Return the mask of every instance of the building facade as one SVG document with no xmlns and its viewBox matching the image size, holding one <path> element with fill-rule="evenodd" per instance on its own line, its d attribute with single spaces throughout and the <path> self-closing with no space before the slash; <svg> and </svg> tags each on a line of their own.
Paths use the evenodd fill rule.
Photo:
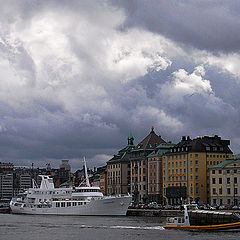
<svg viewBox="0 0 240 240">
<path fill-rule="evenodd" d="M 193 201 L 203 203 L 210 203 L 209 180 L 209 175 L 207 169 L 212 166 L 214 166 L 222 162 L 226 159 L 232 156 L 232 152 L 229 147 L 231 141 L 227 140 L 222 140 L 220 136 L 215 135 L 214 137 L 205 136 L 194 139 L 190 139 L 190 137 L 182 137 L 182 140 L 172 148 L 171 148 L 169 153 L 166 153 L 163 159 L 163 172 L 164 198 L 166 203 L 171 204 L 180 204 L 184 201 Z"/>
<path fill-rule="evenodd" d="M 130 162 L 129 158 L 132 150 L 135 146 L 134 145 L 134 140 L 133 136 L 129 136 L 128 139 L 128 145 L 117 153 L 117 154 L 113 156 L 113 158 L 108 161 L 107 164 L 107 195 L 111 195 L 126 194 L 130 193 L 130 184 L 131 180 L 130 175 Z"/>
<path fill-rule="evenodd" d="M 174 144 L 168 143 L 164 144 L 162 144 L 158 145 L 154 151 L 148 155 L 148 198 L 149 202 L 156 202 L 160 204 L 164 203 L 163 202 L 163 185 L 162 164 L 162 158 L 164 153 L 168 152 L 170 148 L 174 146 Z"/>
<path fill-rule="evenodd" d="M 148 155 L 153 152 L 156 148 L 158 146 L 161 144 L 166 144 L 166 142 L 159 136 L 154 132 L 154 128 L 152 126 L 151 132 L 131 151 L 130 159 L 131 165 L 131 194 L 133 195 L 133 199 L 135 203 L 143 202 L 144 203 L 149 201 L 148 196 Z"/>
<path fill-rule="evenodd" d="M 239 183 L 240 179 L 240 156 L 238 155 L 233 158 L 230 158 L 209 169 L 210 177 L 210 203 L 213 205 L 234 205 L 236 206 L 240 204 L 240 187 Z"/>
</svg>

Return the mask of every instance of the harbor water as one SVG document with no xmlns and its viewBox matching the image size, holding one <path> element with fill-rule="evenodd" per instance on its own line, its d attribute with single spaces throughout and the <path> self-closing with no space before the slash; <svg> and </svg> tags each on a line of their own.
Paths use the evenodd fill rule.
<svg viewBox="0 0 240 240">
<path fill-rule="evenodd" d="M 78 240 L 93 240 L 97 239 L 116 240 L 124 239 L 133 240 L 141 240 L 145 239 L 158 240 L 165 239 L 169 240 L 184 239 L 198 240 L 207 239 L 228 240 L 240 238 L 240 232 L 191 232 L 176 230 L 163 230 L 164 220 L 158 217 L 118 217 L 70 216 L 55 216 L 33 215 L 0 214 L 0 240 L 26 240 L 30 239 L 39 240 Z"/>
</svg>

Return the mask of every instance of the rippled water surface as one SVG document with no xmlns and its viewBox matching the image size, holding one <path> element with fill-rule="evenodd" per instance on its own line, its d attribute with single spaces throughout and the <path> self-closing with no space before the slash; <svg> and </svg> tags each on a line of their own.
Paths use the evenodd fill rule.
<svg viewBox="0 0 240 240">
<path fill-rule="evenodd" d="M 163 223 L 161 219 L 148 217 L 144 218 L 140 217 L 98 217 L 62 216 L 24 215 L 0 214 L 0 240 L 23 240 L 32 239 L 36 240 L 40 239 L 42 240 L 46 239 L 53 240 L 74 240 L 79 239 L 84 240 L 97 239 L 118 240 L 122 239 L 137 240 L 147 239 L 151 240 L 172 239 L 188 239 L 195 240 L 216 239 L 221 240 L 240 239 L 240 232 L 215 232 L 211 233 L 207 232 L 190 232 L 175 230 L 167 230 L 163 229 Z"/>
</svg>

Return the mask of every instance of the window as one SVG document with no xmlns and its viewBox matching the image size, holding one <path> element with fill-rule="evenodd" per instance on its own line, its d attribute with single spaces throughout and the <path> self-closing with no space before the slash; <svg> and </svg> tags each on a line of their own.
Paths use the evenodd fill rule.
<svg viewBox="0 0 240 240">
<path fill-rule="evenodd" d="M 219 184 L 222 184 L 222 178 L 219 178 Z"/>
<path fill-rule="evenodd" d="M 199 155 L 197 154 L 195 154 L 195 158 L 198 158 Z"/>
<path fill-rule="evenodd" d="M 237 177 L 234 177 L 234 184 L 237 184 Z"/>
<path fill-rule="evenodd" d="M 222 188 L 219 188 L 219 194 L 222 194 Z"/>
<path fill-rule="evenodd" d="M 227 174 L 231 173 L 230 172 L 230 170 L 227 170 Z"/>
<path fill-rule="evenodd" d="M 199 180 L 199 178 L 197 174 L 195 178 L 197 180 Z"/>
<path fill-rule="evenodd" d="M 216 184 L 216 179 L 214 178 L 212 178 L 212 184 Z"/>
<path fill-rule="evenodd" d="M 212 170 L 212 174 L 215 174 L 215 170 Z"/>
<path fill-rule="evenodd" d="M 60 207 L 60 203 L 58 201 L 56 204 L 56 207 Z"/>
<path fill-rule="evenodd" d="M 236 188 L 234 188 L 234 194 L 238 194 L 238 189 Z"/>
<path fill-rule="evenodd" d="M 227 178 L 227 184 L 230 184 L 230 178 Z"/>
<path fill-rule="evenodd" d="M 237 173 L 237 171 L 238 170 L 234 169 L 234 173 Z"/>
<path fill-rule="evenodd" d="M 198 165 L 198 160 L 197 161 L 196 159 L 195 164 Z"/>
<path fill-rule="evenodd" d="M 216 194 L 216 188 L 211 189 L 213 190 L 213 194 Z"/>
<path fill-rule="evenodd" d="M 227 188 L 227 194 L 231 194 L 231 189 L 229 188 Z"/>
<path fill-rule="evenodd" d="M 217 171 L 220 173 L 218 174 L 222 174 L 222 170 Z"/>
<path fill-rule="evenodd" d="M 190 162 L 190 166 L 192 166 L 192 159 Z"/>
<path fill-rule="evenodd" d="M 198 168 L 197 169 L 196 167 L 195 172 L 198 173 Z"/>
</svg>

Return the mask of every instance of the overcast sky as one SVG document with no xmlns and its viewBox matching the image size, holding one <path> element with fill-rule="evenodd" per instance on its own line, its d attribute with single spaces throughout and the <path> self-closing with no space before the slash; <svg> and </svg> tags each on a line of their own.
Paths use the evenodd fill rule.
<svg viewBox="0 0 240 240">
<path fill-rule="evenodd" d="M 130 132 L 134 135 L 136 144 L 150 132 L 151 126 L 155 126 L 155 132 L 167 141 L 179 142 L 184 134 L 193 137 L 219 134 L 222 138 L 231 140 L 231 149 L 236 153 L 240 153 L 240 106 L 239 102 L 240 88 L 240 1 L 210 0 L 191 1 L 185 0 L 150 0 L 146 1 L 132 0 L 58 0 L 10 0 L 6 1 L 0 0 L 0 161 L 29 166 L 34 162 L 35 166 L 44 167 L 48 161 L 55 167 L 59 166 L 61 158 L 69 159 L 73 169 L 82 168 L 82 157 L 86 155 L 89 167 L 104 165 L 118 149 L 125 147 Z"/>
</svg>

